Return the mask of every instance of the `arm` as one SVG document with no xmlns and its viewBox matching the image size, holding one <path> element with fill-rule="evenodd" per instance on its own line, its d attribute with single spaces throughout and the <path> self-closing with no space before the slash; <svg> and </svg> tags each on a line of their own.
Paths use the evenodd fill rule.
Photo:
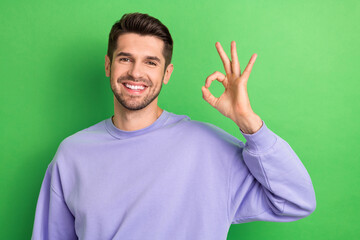
<svg viewBox="0 0 360 240">
<path fill-rule="evenodd" d="M 242 133 L 247 141 L 245 145 L 238 154 L 231 164 L 230 175 L 229 198 L 229 221 L 234 224 L 255 221 L 264 221 L 283 222 L 294 221 L 305 217 L 311 214 L 314 210 L 316 206 L 316 202 L 315 195 L 312 183 L 307 171 L 298 157 L 288 143 L 271 131 L 264 122 L 262 126 L 255 134 L 248 134 Z"/>
<path fill-rule="evenodd" d="M 49 240 L 77 239 L 74 226 L 74 218 L 66 204 L 60 190 L 61 188 L 60 178 L 58 174 L 58 167 L 55 160 L 59 157 L 59 149 L 53 161 L 49 164 L 42 183 L 40 192 L 37 203 L 32 235 L 32 240 Z"/>
<path fill-rule="evenodd" d="M 245 147 L 239 148 L 239 152 L 230 164 L 229 197 L 229 220 L 233 223 L 240 223 L 252 221 L 293 221 L 305 217 L 314 211 L 316 204 L 314 190 L 308 173 L 298 157 L 288 143 L 271 131 L 265 124 L 258 115 L 254 113 L 251 107 L 247 91 L 247 82 L 257 55 L 254 53 L 242 74 L 236 51 L 235 41 L 231 43 L 231 62 L 219 43 L 217 42 L 216 47 L 224 65 L 226 75 L 216 71 L 208 77 L 202 91 L 204 99 L 221 113 L 234 121 L 247 141 Z M 219 98 L 215 98 L 208 89 L 214 80 L 220 81 L 226 89 Z"/>
</svg>

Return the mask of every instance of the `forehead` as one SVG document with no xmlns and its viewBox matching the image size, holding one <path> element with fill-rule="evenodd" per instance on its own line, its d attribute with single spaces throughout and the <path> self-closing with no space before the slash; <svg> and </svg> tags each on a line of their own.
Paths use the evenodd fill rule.
<svg viewBox="0 0 360 240">
<path fill-rule="evenodd" d="M 142 36 L 138 34 L 134 33 L 127 33 L 119 36 L 117 42 L 117 48 L 114 52 L 114 56 L 115 55 L 119 52 L 128 52 L 135 55 L 142 56 L 156 56 L 161 59 L 164 59 L 162 52 L 163 51 L 164 43 L 162 40 L 154 36 L 150 36 L 148 35 Z"/>
</svg>

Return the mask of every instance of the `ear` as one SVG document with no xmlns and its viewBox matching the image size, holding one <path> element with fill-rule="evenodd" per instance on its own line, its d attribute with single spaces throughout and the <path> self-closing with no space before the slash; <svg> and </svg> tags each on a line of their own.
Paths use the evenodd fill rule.
<svg viewBox="0 0 360 240">
<path fill-rule="evenodd" d="M 166 71 L 165 72 L 163 83 L 166 84 L 167 84 L 173 71 L 173 64 L 170 63 L 167 67 Z"/>
<path fill-rule="evenodd" d="M 105 58 L 105 73 L 107 77 L 110 77 L 110 66 L 111 68 L 110 64 L 111 66 L 110 61 L 110 59 L 107 55 L 106 53 Z"/>
</svg>

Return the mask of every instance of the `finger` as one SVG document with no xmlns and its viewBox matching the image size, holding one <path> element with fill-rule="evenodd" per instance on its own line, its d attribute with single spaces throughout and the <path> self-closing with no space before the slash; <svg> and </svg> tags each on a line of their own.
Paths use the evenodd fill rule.
<svg viewBox="0 0 360 240">
<path fill-rule="evenodd" d="M 233 73 L 237 76 L 240 76 L 241 74 L 240 64 L 239 63 L 237 54 L 236 45 L 235 41 L 232 41 L 231 44 L 231 65 Z"/>
<path fill-rule="evenodd" d="M 202 89 L 203 99 L 209 103 L 212 107 L 215 107 L 218 99 L 212 95 L 208 88 L 207 88 L 203 86 Z"/>
<path fill-rule="evenodd" d="M 253 54 L 249 62 L 244 71 L 242 75 L 245 75 L 246 79 L 247 78 L 249 77 L 254 63 L 257 57 L 257 56 L 256 52 L 255 54 Z"/>
<path fill-rule="evenodd" d="M 215 46 L 216 46 L 218 52 L 223 63 L 226 74 L 230 74 L 232 73 L 230 60 L 229 59 L 226 54 L 221 45 L 219 42 L 216 42 Z"/>
<path fill-rule="evenodd" d="M 218 80 L 218 81 L 223 83 L 224 87 L 226 84 L 225 82 L 224 84 L 224 80 L 226 80 L 226 76 L 220 72 L 216 71 L 215 72 L 207 77 L 205 81 L 205 87 L 208 88 L 209 88 L 211 84 L 214 80 Z"/>
</svg>

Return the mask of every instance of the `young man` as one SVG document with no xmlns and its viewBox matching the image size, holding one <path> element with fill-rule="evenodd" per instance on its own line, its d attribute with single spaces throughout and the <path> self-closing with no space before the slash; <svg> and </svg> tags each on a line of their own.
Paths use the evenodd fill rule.
<svg viewBox="0 0 360 240">
<path fill-rule="evenodd" d="M 233 120 L 246 140 L 246 144 L 212 124 L 191 120 L 188 116 L 175 114 L 162 109 L 157 105 L 158 95 L 163 84 L 167 84 L 173 70 L 171 60 L 173 41 L 167 28 L 158 20 L 146 14 L 135 13 L 125 15 L 113 25 L 109 37 L 108 51 L 105 57 L 105 70 L 114 94 L 114 115 L 63 140 L 47 169 L 41 188 L 36 210 L 32 239 L 98 239 L 182 239 L 213 240 L 226 239 L 230 225 L 254 221 L 266 221 L 285 222 L 298 220 L 311 214 L 316 207 L 315 195 L 311 180 L 303 164 L 287 142 L 272 132 L 251 108 L 246 87 L 251 70 L 257 55 L 252 56 L 249 63 L 242 73 L 237 56 L 235 42 L 231 43 L 231 61 L 226 55 L 220 44 L 216 42 L 216 47 L 224 66 L 226 74 L 216 72 L 208 77 L 202 90 L 204 99 L 224 115 Z M 217 99 L 207 90 L 214 79 L 223 83 L 226 91 Z"/>
</svg>

